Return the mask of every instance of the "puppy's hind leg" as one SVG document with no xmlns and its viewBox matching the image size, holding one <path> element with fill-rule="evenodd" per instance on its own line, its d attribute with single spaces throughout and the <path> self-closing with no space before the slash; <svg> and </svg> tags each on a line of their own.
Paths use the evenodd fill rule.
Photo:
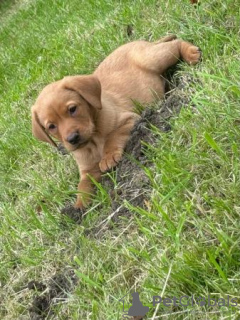
<svg viewBox="0 0 240 320">
<path fill-rule="evenodd" d="M 163 74 L 168 68 L 174 65 L 181 59 L 185 60 L 188 63 L 193 65 L 200 61 L 201 56 L 201 52 L 199 48 L 192 44 L 188 42 L 178 39 L 174 40 L 170 40 L 166 42 L 153 43 L 145 47 L 141 54 L 141 58 L 139 55 L 139 63 L 142 58 L 142 67 L 150 71 L 155 72 L 159 74 Z"/>
<path fill-rule="evenodd" d="M 202 53 L 201 52 L 200 48 L 190 43 L 185 41 L 181 41 L 180 46 L 180 50 L 181 58 L 187 62 L 189 64 L 194 65 L 198 63 L 200 61 Z"/>
</svg>

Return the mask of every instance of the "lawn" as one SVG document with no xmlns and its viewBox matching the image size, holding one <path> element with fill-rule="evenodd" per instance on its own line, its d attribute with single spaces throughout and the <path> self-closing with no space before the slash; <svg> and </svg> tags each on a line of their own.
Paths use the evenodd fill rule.
<svg viewBox="0 0 240 320">
<path fill-rule="evenodd" d="M 198 7 L 187 1 L 119 1 L 5 0 L 0 3 L 0 169 L 0 319 L 9 320 L 45 319 L 74 320 L 119 320 L 124 318 L 121 299 L 125 294 L 125 304 L 131 305 L 131 292 L 138 291 L 143 305 L 150 307 L 145 319 L 240 319 L 240 161 L 240 48 L 239 43 L 240 9 L 238 1 L 201 1 Z M 203 53 L 202 63 L 194 67 L 181 62 L 172 80 L 187 79 L 188 84 L 181 89 L 181 95 L 187 98 L 181 110 L 165 121 L 171 129 L 163 131 L 153 128 L 157 142 L 146 148 L 146 156 L 151 165 L 142 168 L 148 180 L 149 195 L 142 206 L 137 206 L 129 201 L 121 201 L 128 214 L 119 216 L 117 220 L 111 220 L 111 200 L 107 191 L 99 185 L 96 198 L 82 222 L 78 224 L 60 213 L 65 204 L 74 201 L 79 172 L 71 155 L 63 155 L 32 137 L 30 109 L 40 91 L 45 85 L 66 75 L 91 73 L 110 52 L 122 44 L 136 39 L 157 40 L 169 32 L 198 45 Z M 195 304 L 177 305 L 166 306 L 162 303 L 152 306 L 153 295 L 164 298 L 191 296 L 191 301 L 214 299 L 219 302 L 212 306 Z M 121 170 L 110 174 L 115 190 L 121 178 Z M 232 305 L 226 302 L 234 298 Z"/>
</svg>

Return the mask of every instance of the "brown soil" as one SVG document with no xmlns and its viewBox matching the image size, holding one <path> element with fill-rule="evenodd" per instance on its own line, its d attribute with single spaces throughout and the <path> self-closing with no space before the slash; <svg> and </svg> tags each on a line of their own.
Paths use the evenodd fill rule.
<svg viewBox="0 0 240 320">
<path fill-rule="evenodd" d="M 30 318 L 32 320 L 42 320 L 46 318 L 50 314 L 54 314 L 54 305 L 57 299 L 61 298 L 62 299 L 66 298 L 68 293 L 72 292 L 77 283 L 77 277 L 72 269 L 68 269 L 62 272 L 57 273 L 45 283 L 38 282 L 33 280 L 29 282 L 27 286 L 29 290 L 34 290 L 36 294 L 29 308 Z"/>
</svg>

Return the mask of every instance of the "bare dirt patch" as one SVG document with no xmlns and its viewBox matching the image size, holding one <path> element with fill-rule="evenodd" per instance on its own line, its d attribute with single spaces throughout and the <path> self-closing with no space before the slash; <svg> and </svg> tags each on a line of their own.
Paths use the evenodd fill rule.
<svg viewBox="0 0 240 320">
<path fill-rule="evenodd" d="M 29 308 L 30 320 L 44 320 L 48 316 L 54 313 L 54 306 L 57 300 L 62 299 L 62 300 L 66 299 L 68 293 L 72 292 L 77 283 L 77 278 L 73 269 L 68 269 L 55 274 L 53 277 L 51 277 L 46 283 L 38 282 L 33 280 L 28 283 L 27 286 L 29 290 L 35 290 L 35 295 L 31 304 Z"/>
</svg>

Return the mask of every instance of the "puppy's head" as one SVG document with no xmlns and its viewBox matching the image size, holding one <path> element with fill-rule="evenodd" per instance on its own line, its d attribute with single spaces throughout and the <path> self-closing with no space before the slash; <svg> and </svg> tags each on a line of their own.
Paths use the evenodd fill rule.
<svg viewBox="0 0 240 320">
<path fill-rule="evenodd" d="M 56 146 L 56 144 L 52 138 L 52 137 L 62 142 L 69 151 L 73 151 L 84 146 L 91 138 L 95 131 L 95 121 L 98 110 L 102 109 L 101 102 L 101 88 L 100 83 L 94 75 L 87 76 L 72 76 L 66 77 L 59 81 L 50 84 L 45 87 L 38 97 L 32 109 L 32 129 L 34 136 L 41 140 Z"/>
</svg>

